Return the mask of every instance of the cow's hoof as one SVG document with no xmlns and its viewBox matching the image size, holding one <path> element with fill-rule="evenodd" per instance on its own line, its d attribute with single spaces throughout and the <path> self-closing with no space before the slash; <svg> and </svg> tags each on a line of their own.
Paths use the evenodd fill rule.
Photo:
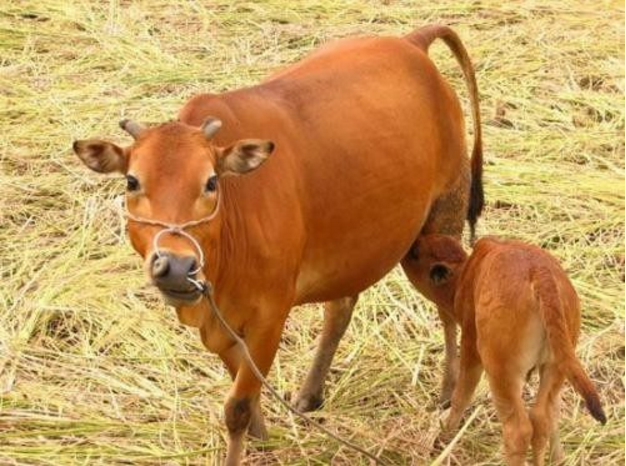
<svg viewBox="0 0 626 466">
<path fill-rule="evenodd" d="M 450 398 L 439 397 L 439 399 L 431 400 L 426 407 L 427 412 L 445 411 L 451 407 L 451 402 Z"/>
<path fill-rule="evenodd" d="M 438 402 L 440 409 L 444 410 L 450 408 L 451 404 L 451 400 L 455 385 L 455 380 L 446 380 L 442 387 Z"/>
<path fill-rule="evenodd" d="M 324 400 L 323 396 L 315 394 L 299 394 L 295 400 L 294 407 L 300 412 L 309 412 L 317 410 L 322 407 Z"/>
<path fill-rule="evenodd" d="M 432 448 L 431 455 L 434 457 L 438 456 L 446 447 L 449 443 L 451 441 L 451 437 L 449 433 L 441 432 L 435 439 L 433 443 Z"/>
<path fill-rule="evenodd" d="M 262 421 L 260 422 L 251 422 L 248 431 L 249 435 L 254 438 L 262 441 L 266 441 L 270 438 L 266 427 L 264 422 Z"/>
<path fill-rule="evenodd" d="M 450 397 L 445 397 L 447 398 L 441 397 L 439 400 L 438 405 L 439 409 L 444 410 L 446 410 L 450 408 L 451 406 L 451 401 Z"/>
<path fill-rule="evenodd" d="M 433 400 L 425 406 L 426 411 L 430 413 L 433 413 L 441 411 L 445 411 L 445 410 L 439 402 L 438 400 Z"/>
</svg>

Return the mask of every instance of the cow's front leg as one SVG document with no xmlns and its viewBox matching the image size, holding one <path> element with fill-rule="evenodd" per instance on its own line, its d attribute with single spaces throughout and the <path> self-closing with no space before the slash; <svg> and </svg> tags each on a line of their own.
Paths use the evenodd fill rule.
<svg viewBox="0 0 626 466">
<path fill-rule="evenodd" d="M 445 360 L 444 375 L 439 402 L 442 407 L 447 408 L 450 404 L 451 397 L 457 381 L 459 370 L 459 361 L 457 347 L 457 325 L 454 319 L 446 310 L 438 309 L 439 315 L 444 327 L 445 353 Z"/>
<path fill-rule="evenodd" d="M 229 436 L 226 460 L 226 466 L 232 466 L 239 465 L 244 447 L 244 440 L 245 434 L 252 421 L 255 405 L 259 400 L 261 384 L 244 358 L 239 365 L 233 386 L 228 395 L 224 407 L 226 424 Z M 268 373 L 277 350 L 284 323 L 284 319 L 280 322 L 275 322 L 270 326 L 263 328 L 253 325 L 246 331 L 245 340 L 255 364 L 265 377 Z"/>
<path fill-rule="evenodd" d="M 250 435 L 261 440 L 267 440 L 268 435 L 260 405 L 260 396 L 253 402 L 250 424 L 248 430 Z M 225 364 L 233 380 L 235 380 L 242 361 L 241 349 L 238 344 L 233 346 L 219 354 L 220 357 Z"/>
</svg>

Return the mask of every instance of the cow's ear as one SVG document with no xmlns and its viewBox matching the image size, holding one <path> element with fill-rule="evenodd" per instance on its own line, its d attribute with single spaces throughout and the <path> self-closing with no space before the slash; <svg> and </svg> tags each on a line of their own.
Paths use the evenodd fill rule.
<svg viewBox="0 0 626 466">
<path fill-rule="evenodd" d="M 78 140 L 73 143 L 73 149 L 79 158 L 87 167 L 96 172 L 101 173 L 111 173 L 116 172 L 124 174 L 127 170 L 128 161 L 124 149 L 108 141 L 93 139 L 87 140 Z"/>
<path fill-rule="evenodd" d="M 453 275 L 453 271 L 446 263 L 439 262 L 432 265 L 429 272 L 429 277 L 434 286 L 438 286 L 446 284 L 450 279 Z"/>
<path fill-rule="evenodd" d="M 269 156 L 274 151 L 274 143 L 266 140 L 250 139 L 245 139 L 237 142 L 230 147 L 219 150 L 216 170 L 217 174 L 221 176 L 243 174 L 254 170 L 260 166 Z"/>
</svg>

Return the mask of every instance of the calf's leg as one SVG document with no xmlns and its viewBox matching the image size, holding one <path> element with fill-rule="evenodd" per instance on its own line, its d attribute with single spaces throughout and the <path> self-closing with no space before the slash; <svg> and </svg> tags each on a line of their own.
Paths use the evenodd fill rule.
<svg viewBox="0 0 626 466">
<path fill-rule="evenodd" d="M 347 328 L 359 295 L 351 297 L 344 298 L 325 303 L 323 328 L 320 340 L 318 344 L 312 365 L 307 375 L 304 383 L 299 391 L 295 401 L 295 408 L 302 412 L 312 411 L 319 408 L 323 402 L 324 381 L 328 373 L 335 353 L 339 343 Z"/>
<path fill-rule="evenodd" d="M 533 437 L 532 441 L 533 453 L 533 465 L 542 466 L 545 462 L 545 451 L 550 440 L 550 457 L 552 461 L 558 462 L 564 457 L 559 437 L 558 422 L 560 414 L 560 391 L 565 379 L 563 374 L 554 363 L 543 364 L 540 370 L 540 385 L 535 404 L 530 411 L 530 416 L 533 427 Z"/>
<path fill-rule="evenodd" d="M 535 404 L 530 411 L 530 417 L 533 427 L 533 436 L 532 440 L 533 454 L 533 464 L 536 466 L 543 466 L 545 462 L 545 452 L 548 444 L 548 440 L 551 439 L 551 450 L 555 450 L 554 451 L 558 457 L 561 453 L 560 442 L 558 436 L 558 406 L 560 394 L 560 389 L 564 381 L 564 377 L 555 364 L 549 363 L 541 366 L 540 371 L 540 384 Z"/>
<path fill-rule="evenodd" d="M 560 438 L 558 426 L 560 415 L 561 395 L 560 393 L 561 387 L 559 387 L 551 398 L 552 398 L 552 402 L 550 406 L 551 431 L 550 438 L 550 459 L 553 464 L 558 464 L 562 462 L 564 458 L 564 453 Z"/>
<path fill-rule="evenodd" d="M 506 463 L 509 466 L 524 466 L 527 452 L 533 435 L 533 427 L 524 406 L 522 395 L 524 380 L 522 375 L 513 374 L 505 369 L 491 372 L 486 365 L 486 370 L 489 376 L 489 381 L 494 403 L 503 426 L 503 433 Z"/>
</svg>

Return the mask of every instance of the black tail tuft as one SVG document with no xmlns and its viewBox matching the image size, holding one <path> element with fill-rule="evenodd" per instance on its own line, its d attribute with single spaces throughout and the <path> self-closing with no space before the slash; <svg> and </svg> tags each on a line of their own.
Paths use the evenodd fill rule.
<svg viewBox="0 0 626 466">
<path fill-rule="evenodd" d="M 484 204 L 484 194 L 482 178 L 482 148 L 479 144 L 474 150 L 472 157 L 472 171 L 471 184 L 467 217 L 470 229 L 470 244 L 473 244 L 475 237 L 475 230 L 476 224 L 483 210 Z"/>
<path fill-rule="evenodd" d="M 607 421 L 606 415 L 597 396 L 589 396 L 585 398 L 586 405 L 592 416 L 603 425 L 605 425 Z"/>
<path fill-rule="evenodd" d="M 478 89 L 473 66 L 466 49 L 458 35 L 448 26 L 433 24 L 421 28 L 405 37 L 426 52 L 433 41 L 441 38 L 451 50 L 463 71 L 471 103 L 474 128 L 474 146 L 471 159 L 471 171 L 472 177 L 468 212 L 467 217 L 471 232 L 470 243 L 474 242 L 476 223 L 483 209 L 484 199 L 482 180 L 483 153 L 482 146 L 482 136 Z"/>
</svg>

